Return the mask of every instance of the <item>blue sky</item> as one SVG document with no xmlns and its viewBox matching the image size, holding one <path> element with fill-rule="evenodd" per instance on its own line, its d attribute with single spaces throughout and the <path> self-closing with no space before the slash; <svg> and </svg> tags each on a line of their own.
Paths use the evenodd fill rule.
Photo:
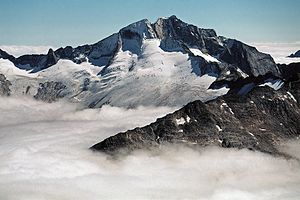
<svg viewBox="0 0 300 200">
<path fill-rule="evenodd" d="M 300 41 L 300 0 L 199 0 L 0 0 L 0 45 L 49 45 L 54 46 L 77 45 L 96 42 L 117 31 L 121 28 L 131 23 L 142 19 L 147 18 L 153 22 L 160 16 L 169 16 L 174 14 L 179 18 L 186 22 L 205 28 L 214 28 L 218 34 L 248 42 L 289 42 Z"/>
</svg>

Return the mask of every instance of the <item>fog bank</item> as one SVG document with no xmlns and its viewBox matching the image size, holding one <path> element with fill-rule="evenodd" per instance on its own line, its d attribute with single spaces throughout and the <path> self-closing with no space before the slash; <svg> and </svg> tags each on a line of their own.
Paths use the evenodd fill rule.
<svg viewBox="0 0 300 200">
<path fill-rule="evenodd" d="M 165 107 L 141 107 L 129 110 L 107 106 L 100 109 L 91 109 L 81 110 L 75 106 L 62 102 L 50 104 L 43 103 L 26 98 L 19 99 L 11 98 L 0 98 L 0 199 L 11 200 L 20 199 L 24 200 L 63 199 L 93 200 L 100 199 L 209 199 L 213 200 L 228 199 L 258 200 L 263 199 L 300 199 L 300 166 L 299 161 L 273 157 L 257 152 L 251 152 L 247 150 L 223 149 L 216 147 L 210 147 L 202 149 L 194 149 L 178 146 L 167 146 L 152 152 L 137 151 L 130 155 L 118 160 L 113 160 L 103 154 L 90 151 L 89 147 L 107 137 L 122 131 L 147 124 L 176 109 Z M 283 150 L 299 158 L 300 142 L 292 142 L 282 146 Z"/>
</svg>

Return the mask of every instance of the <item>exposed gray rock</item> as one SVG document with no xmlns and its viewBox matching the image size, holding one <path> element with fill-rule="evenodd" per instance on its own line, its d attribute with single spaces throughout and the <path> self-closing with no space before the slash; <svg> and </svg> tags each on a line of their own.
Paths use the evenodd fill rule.
<svg viewBox="0 0 300 200">
<path fill-rule="evenodd" d="M 11 91 L 9 87 L 12 85 L 10 81 L 6 79 L 6 77 L 2 74 L 0 74 L 0 96 L 9 96 Z"/>
<path fill-rule="evenodd" d="M 234 65 L 241 69 L 246 74 L 255 76 L 264 75 L 268 73 L 271 73 L 276 76 L 280 76 L 280 72 L 273 59 L 270 55 L 259 52 L 255 47 L 252 47 L 241 42 L 236 40 L 229 39 L 225 41 L 226 50 L 221 53 L 219 58 L 227 63 Z"/>
<path fill-rule="evenodd" d="M 277 149 L 277 145 L 286 140 L 295 138 L 300 135 L 300 107 L 299 102 L 300 82 L 292 82 L 290 88 L 288 84 L 280 90 L 276 91 L 268 87 L 257 87 L 245 96 L 240 96 L 229 94 L 214 100 L 204 103 L 197 101 L 188 104 L 181 109 L 164 117 L 149 125 L 124 132 L 108 138 L 90 148 L 110 154 L 116 154 L 121 151 L 129 152 L 138 149 L 145 149 L 157 147 L 164 144 L 181 144 L 199 146 L 216 145 L 227 148 L 246 148 L 263 152 L 275 155 L 285 155 Z"/>
<path fill-rule="evenodd" d="M 66 88 L 66 87 L 63 83 L 59 82 L 49 81 L 51 82 L 40 83 L 40 87 L 39 87 L 36 95 L 34 95 L 34 98 L 38 100 L 40 100 L 51 103 L 52 102 L 57 100 L 60 98 L 64 97 L 66 94 L 64 93 Z"/>
<path fill-rule="evenodd" d="M 205 52 L 209 52 L 212 55 L 216 55 L 221 52 L 225 48 L 220 44 L 220 40 L 216 33 L 214 29 L 207 29 L 199 28 L 193 25 L 185 23 L 173 15 L 168 18 L 160 18 L 152 25 L 154 30 L 157 34 L 157 38 L 162 40 L 161 48 L 167 51 L 171 49 L 177 49 L 175 48 L 170 48 L 170 44 L 174 43 L 178 45 L 178 49 L 182 48 L 182 44 L 192 47 L 196 47 Z"/>
</svg>

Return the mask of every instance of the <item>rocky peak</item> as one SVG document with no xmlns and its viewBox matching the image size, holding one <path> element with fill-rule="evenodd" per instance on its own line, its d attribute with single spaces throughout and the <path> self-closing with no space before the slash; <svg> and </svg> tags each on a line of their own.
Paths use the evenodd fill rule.
<svg viewBox="0 0 300 200">
<path fill-rule="evenodd" d="M 13 62 L 15 59 L 15 57 L 7 53 L 7 52 L 0 49 L 0 58 L 5 59 L 7 59 Z"/>
<path fill-rule="evenodd" d="M 170 40 L 178 41 L 182 42 L 191 47 L 196 47 L 202 50 L 207 51 L 220 48 L 220 46 L 216 32 L 212 29 L 207 29 L 199 28 L 193 25 L 186 23 L 179 19 L 174 15 L 168 18 L 160 18 L 152 25 L 157 34 L 158 38 L 163 39 L 161 40 L 170 42 Z M 215 47 L 212 49 L 212 40 Z"/>
<path fill-rule="evenodd" d="M 46 69 L 47 68 L 57 63 L 59 59 L 59 58 L 55 53 L 52 48 L 50 48 L 47 54 L 47 59 L 45 65 Z"/>
<path fill-rule="evenodd" d="M 122 28 L 119 32 L 123 38 L 130 39 L 135 38 L 133 37 L 138 37 L 142 39 L 149 39 L 156 38 L 156 35 L 153 29 L 152 28 L 151 23 L 148 19 L 144 19 L 137 22 L 131 24 L 126 27 Z"/>
<path fill-rule="evenodd" d="M 178 37 L 189 34 L 195 37 L 201 37 L 199 36 L 208 37 L 217 37 L 215 30 L 211 29 L 207 29 L 199 28 L 191 24 L 184 22 L 178 18 L 174 15 L 171 16 L 167 18 L 159 18 L 153 25 L 159 29 L 159 28 L 163 27 L 163 32 L 165 32 L 165 35 L 169 35 L 171 37 Z M 164 35 L 160 35 L 160 39 L 164 38 Z"/>
</svg>

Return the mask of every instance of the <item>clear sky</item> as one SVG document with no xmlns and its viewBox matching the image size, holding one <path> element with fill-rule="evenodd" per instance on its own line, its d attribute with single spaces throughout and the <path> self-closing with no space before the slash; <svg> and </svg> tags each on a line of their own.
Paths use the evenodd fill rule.
<svg viewBox="0 0 300 200">
<path fill-rule="evenodd" d="M 49 45 L 58 47 L 68 45 L 77 45 L 96 42 L 117 31 L 121 28 L 133 22 L 146 18 L 153 22 L 159 17 L 174 15 L 186 22 L 205 28 L 214 28 L 218 34 L 248 42 L 289 42 L 300 41 L 300 0 L 0 0 L 0 45 Z"/>
</svg>

